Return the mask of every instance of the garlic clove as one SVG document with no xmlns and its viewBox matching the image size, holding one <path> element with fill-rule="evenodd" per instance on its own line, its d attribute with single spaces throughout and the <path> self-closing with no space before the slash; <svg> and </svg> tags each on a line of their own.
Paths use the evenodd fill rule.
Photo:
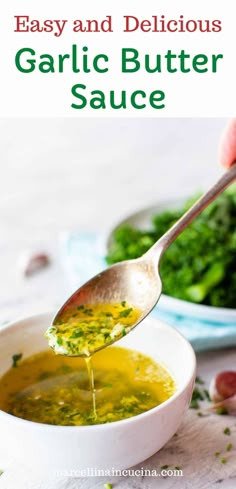
<svg viewBox="0 0 236 489">
<path fill-rule="evenodd" d="M 228 399 L 223 399 L 223 400 L 213 405 L 210 409 L 215 410 L 225 410 L 225 413 L 231 415 L 236 415 L 236 394 L 233 395 L 233 396 L 226 398 Z"/>
<path fill-rule="evenodd" d="M 236 371 L 223 371 L 215 376 L 212 380 L 210 384 L 209 391 L 210 397 L 213 402 L 218 402 L 229 397 L 233 396 L 236 392 Z"/>
<path fill-rule="evenodd" d="M 23 272 L 26 277 L 28 277 L 32 275 L 42 269 L 46 267 L 50 264 L 50 259 L 49 257 L 46 253 L 42 252 L 38 252 L 40 253 L 35 253 L 26 257 L 24 261 Z"/>
<path fill-rule="evenodd" d="M 224 399 L 222 397 L 219 393 L 216 386 L 216 377 L 214 377 L 211 381 L 209 387 L 209 392 L 210 398 L 212 402 L 218 402 Z"/>
<path fill-rule="evenodd" d="M 229 414 L 236 415 L 236 371 L 223 371 L 216 375 L 212 380 L 209 387 L 209 392 L 211 400 L 215 403 L 210 409 L 216 410 L 223 409 Z"/>
</svg>

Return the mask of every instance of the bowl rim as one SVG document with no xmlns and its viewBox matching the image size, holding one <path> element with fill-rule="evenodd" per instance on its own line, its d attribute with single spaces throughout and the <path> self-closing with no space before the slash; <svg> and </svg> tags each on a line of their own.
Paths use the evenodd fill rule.
<svg viewBox="0 0 236 489">
<path fill-rule="evenodd" d="M 147 417 L 155 412 L 162 411 L 167 406 L 179 398 L 188 387 L 194 380 L 196 376 L 196 356 L 193 348 L 187 339 L 176 329 L 160 320 L 149 317 L 148 319 L 154 326 L 158 326 L 158 322 L 173 334 L 180 338 L 189 351 L 190 355 L 189 375 L 187 380 L 186 380 L 181 388 L 177 387 L 177 391 L 172 396 L 162 403 L 140 414 L 124 419 L 101 424 L 76 426 L 69 426 L 53 425 L 44 423 L 40 423 L 17 417 L 0 409 L 0 418 L 6 419 L 5 421 L 9 420 L 14 423 L 20 424 L 23 426 L 30 426 L 34 429 L 38 430 L 63 432 L 65 431 L 78 432 L 109 430 L 112 430 L 116 426 L 120 426 L 128 423 L 133 424 Z M 0 338 L 2 333 L 12 328 L 20 328 L 25 321 L 29 322 L 41 319 L 48 319 L 53 317 L 53 313 L 49 311 L 50 312 L 38 313 L 25 317 L 21 316 L 17 319 L 5 325 L 0 328 Z"/>
<path fill-rule="evenodd" d="M 159 302 L 161 309 L 171 314 L 180 314 L 180 310 L 184 308 L 183 316 L 196 317 L 196 316 L 205 321 L 212 321 L 221 323 L 227 321 L 234 323 L 236 319 L 236 308 L 230 308 L 211 306 L 204 304 L 200 304 L 170 296 L 162 293 Z M 169 199 L 167 198 L 161 198 L 156 203 L 152 203 L 141 208 L 137 208 L 127 214 L 122 216 L 106 234 L 105 239 L 105 253 L 106 255 L 111 244 L 114 232 L 121 226 L 128 224 L 130 220 L 137 218 L 142 215 L 148 214 L 152 217 L 152 213 L 158 213 L 158 209 L 163 210 L 174 209 L 178 205 L 184 204 L 185 201 L 193 197 L 187 194 L 185 195 L 176 195 Z"/>
</svg>

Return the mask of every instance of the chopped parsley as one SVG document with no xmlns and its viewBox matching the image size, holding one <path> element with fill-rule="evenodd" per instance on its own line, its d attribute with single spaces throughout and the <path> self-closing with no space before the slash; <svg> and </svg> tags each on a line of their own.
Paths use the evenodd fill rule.
<svg viewBox="0 0 236 489">
<path fill-rule="evenodd" d="M 206 401 L 207 399 L 210 403 L 211 401 L 211 397 L 210 399 L 209 391 L 207 389 L 203 389 L 205 390 L 203 391 L 205 395 Z"/>
<path fill-rule="evenodd" d="M 69 308 L 62 312 L 53 325 L 49 327 L 45 334 L 49 341 L 49 345 L 56 353 L 73 356 L 87 356 L 93 353 L 97 350 L 115 341 L 120 339 L 128 333 L 132 327 L 138 320 L 142 312 L 135 307 L 131 307 L 124 301 L 122 303 L 101 303 L 81 305 L 74 308 Z"/>
<path fill-rule="evenodd" d="M 18 363 L 21 359 L 23 355 L 22 353 L 17 353 L 19 354 L 14 354 L 12 357 L 12 367 L 14 368 L 18 367 Z"/>
<path fill-rule="evenodd" d="M 199 407 L 199 402 L 197 401 L 202 401 L 204 400 L 204 396 L 203 395 L 197 387 L 195 387 L 193 391 L 192 398 L 190 404 L 190 408 L 194 409 L 198 409 Z"/>
<path fill-rule="evenodd" d="M 205 383 L 201 377 L 197 376 L 196 375 L 195 383 L 201 385 L 203 385 Z"/>
<path fill-rule="evenodd" d="M 228 414 L 227 409 L 223 407 L 220 407 L 216 409 L 216 414 L 221 415 L 226 415 Z"/>
<path fill-rule="evenodd" d="M 231 431 L 230 428 L 226 427 L 223 432 L 225 435 L 230 436 L 231 435 Z"/>
<path fill-rule="evenodd" d="M 133 310 L 133 308 L 126 308 L 128 309 L 124 309 L 124 310 L 119 312 L 118 319 L 123 318 L 124 318 L 128 317 Z"/>
<path fill-rule="evenodd" d="M 223 456 L 220 460 L 220 461 L 222 464 L 226 464 L 227 463 L 227 459 L 224 457 Z"/>
<path fill-rule="evenodd" d="M 74 331 L 73 332 L 70 337 L 71 339 L 78 338 L 84 335 L 84 333 L 82 329 L 77 329 Z"/>
<path fill-rule="evenodd" d="M 188 301 L 213 306 L 229 308 L 235 308 L 236 285 L 235 274 L 236 265 L 235 240 L 235 230 L 236 208 L 235 187 L 232 186 L 211 203 L 180 235 L 168 248 L 161 261 L 160 270 L 163 282 L 163 293 L 169 296 Z M 122 225 L 114 231 L 112 242 L 106 259 L 109 265 L 126 260 L 137 258 L 144 254 L 183 214 L 199 196 L 196 196 L 179 208 L 173 209 L 166 209 L 150 219 L 150 226 L 146 229 L 141 229 L 128 225 Z"/>
</svg>

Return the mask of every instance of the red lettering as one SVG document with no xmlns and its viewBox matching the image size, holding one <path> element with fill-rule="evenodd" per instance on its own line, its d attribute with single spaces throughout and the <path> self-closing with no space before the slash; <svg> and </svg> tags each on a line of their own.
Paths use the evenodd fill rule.
<svg viewBox="0 0 236 489">
<path fill-rule="evenodd" d="M 29 32 L 29 27 L 26 25 L 29 21 L 29 16 L 14 16 L 14 17 L 16 20 L 16 30 L 15 28 L 14 32 Z"/>
</svg>

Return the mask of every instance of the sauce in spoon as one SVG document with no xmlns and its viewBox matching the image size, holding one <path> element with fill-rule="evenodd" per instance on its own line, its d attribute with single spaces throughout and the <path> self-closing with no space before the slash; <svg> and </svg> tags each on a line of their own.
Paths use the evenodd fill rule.
<svg viewBox="0 0 236 489">
<path fill-rule="evenodd" d="M 104 303 L 80 305 L 74 308 L 69 308 L 65 310 L 57 317 L 52 326 L 48 328 L 45 335 L 49 342 L 49 346 L 57 353 L 70 356 L 81 356 L 88 357 L 98 349 L 123 337 L 130 331 L 132 325 L 136 323 L 141 315 L 141 311 L 137 308 L 130 305 L 123 301 L 120 303 Z"/>
</svg>

